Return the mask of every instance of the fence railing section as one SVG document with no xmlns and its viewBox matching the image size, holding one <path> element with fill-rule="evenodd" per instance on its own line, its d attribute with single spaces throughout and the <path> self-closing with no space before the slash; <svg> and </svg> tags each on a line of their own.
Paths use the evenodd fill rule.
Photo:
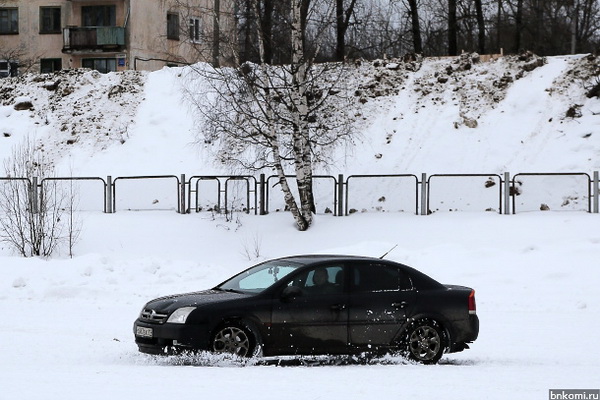
<svg viewBox="0 0 600 400">
<path fill-rule="evenodd" d="M 336 189 L 340 182 L 333 176 L 327 175 L 313 175 L 313 191 L 317 200 L 329 197 L 331 202 L 325 200 L 321 202 L 332 206 L 330 208 L 326 206 L 326 210 L 330 210 L 335 216 L 339 215 L 339 203 L 338 192 Z M 270 204 L 270 189 L 280 185 L 280 177 L 276 175 L 272 175 L 266 179 L 264 188 L 265 198 L 265 202 L 264 213 L 268 213 Z M 319 196 L 318 191 L 315 187 L 322 182 L 327 182 L 329 180 L 331 192 L 329 195 Z M 290 185 L 296 199 L 298 199 L 298 195 L 297 191 L 294 187 L 294 185 Z M 286 179 L 296 179 L 296 175 L 286 175 Z M 277 182 L 272 183 L 273 179 Z M 277 192 L 281 193 L 281 189 Z M 261 178 L 261 183 L 264 181 Z"/>
<path fill-rule="evenodd" d="M 112 182 L 112 208 L 111 212 L 115 212 L 117 207 L 117 186 L 121 187 L 127 183 L 130 185 L 129 190 L 123 190 L 123 196 L 120 191 L 118 195 L 123 198 L 121 205 L 128 204 L 128 210 L 169 209 L 175 208 L 179 214 L 186 208 L 182 206 L 182 194 L 181 189 L 182 181 L 175 175 L 154 175 L 152 176 L 139 176 L 117 177 Z M 156 196 L 157 192 L 150 190 L 150 185 L 154 186 L 158 184 L 161 189 L 158 193 L 163 196 Z M 167 197 L 162 194 L 168 190 Z M 175 204 L 171 204 L 175 198 Z M 171 187 L 171 191 L 166 188 Z M 133 181 L 138 184 L 132 184 Z"/>
<path fill-rule="evenodd" d="M 52 184 L 57 186 L 68 185 L 62 192 L 64 195 L 69 197 L 69 201 L 73 204 L 77 203 L 79 210 L 95 210 L 98 203 L 105 214 L 107 210 L 106 192 L 107 184 L 103 178 L 95 177 L 49 177 L 41 179 L 40 190 L 40 197 L 43 198 L 44 194 L 48 189 L 47 186 Z M 82 184 L 86 184 L 86 195 L 86 199 L 81 198 Z M 87 184 L 94 185 L 94 189 L 92 193 L 91 186 Z M 96 200 L 92 206 L 93 199 Z"/>
<path fill-rule="evenodd" d="M 440 194 L 433 190 L 436 186 L 431 183 L 435 180 L 440 181 L 451 182 L 451 188 L 457 188 L 457 181 L 466 181 L 471 184 L 470 186 L 477 185 L 474 190 L 485 191 L 481 188 L 490 189 L 497 188 L 491 196 L 496 198 L 496 204 L 488 204 L 482 207 L 485 211 L 490 211 L 494 210 L 494 206 L 497 205 L 497 211 L 501 214 L 503 209 L 502 182 L 502 177 L 497 174 L 434 174 L 429 176 L 427 183 L 428 190 L 427 193 L 427 213 L 433 213 L 431 204 L 432 192 L 440 197 L 443 196 L 447 198 L 451 196 L 454 202 L 455 210 L 459 210 L 460 205 L 466 205 L 470 206 L 474 197 L 472 193 L 467 192 L 467 187 L 463 184 L 459 190 L 449 190 L 448 188 Z M 485 182 L 480 181 L 485 180 Z"/>
<path fill-rule="evenodd" d="M 555 207 L 556 205 L 548 206 L 549 200 L 556 199 L 562 200 L 561 207 L 570 206 L 569 209 L 576 209 L 571 206 L 573 204 L 577 205 L 583 202 L 584 206 L 579 208 L 591 212 L 598 212 L 597 172 L 595 178 L 596 192 L 592 193 L 592 179 L 588 173 L 520 173 L 514 176 L 511 183 L 514 194 L 512 197 L 512 209 L 515 214 L 517 210 L 517 197 L 524 196 L 528 193 L 520 190 L 525 180 L 535 180 L 539 187 L 534 189 L 533 193 L 538 195 L 545 194 L 546 198 L 542 197 L 537 200 L 541 209 Z M 559 182 L 565 178 L 569 179 L 571 182 Z M 592 208 L 592 202 L 593 198 L 595 205 L 595 211 Z M 574 184 L 578 190 L 571 188 Z M 545 191 L 540 189 L 545 187 Z"/>
<path fill-rule="evenodd" d="M 418 175 L 409 174 L 351 175 L 344 179 L 344 175 L 313 175 L 313 191 L 318 213 L 331 213 L 338 217 L 360 211 L 402 211 L 423 215 L 446 211 L 490 211 L 506 214 L 536 210 L 576 210 L 599 214 L 600 182 L 598 170 L 591 175 L 584 172 L 556 173 L 518 173 L 512 176 L 507 172 L 503 174 L 425 174 Z M 42 178 L 0 177 L 0 202 L 10 201 L 10 190 L 20 186 L 29 199 L 32 208 L 36 210 L 50 183 L 76 185 L 79 191 L 85 183 L 86 210 L 100 208 L 105 213 L 114 213 L 118 210 L 174 210 L 181 214 L 208 210 L 219 213 L 228 213 L 238 211 L 263 215 L 268 213 L 275 203 L 275 210 L 285 209 L 282 192 L 274 189 L 280 185 L 280 177 L 261 174 L 258 178 L 250 175 L 194 175 L 188 179 L 183 175 L 168 175 L 108 177 L 52 177 Z M 295 176 L 287 175 L 293 188 Z M 297 197 L 297 189 L 292 191 Z"/>
<path fill-rule="evenodd" d="M 211 211 L 226 213 L 237 206 L 242 208 L 243 212 L 250 213 L 251 208 L 257 214 L 257 189 L 258 185 L 255 176 L 234 176 L 230 175 L 214 176 L 209 176 L 199 175 L 190 177 L 187 184 L 188 201 L 186 211 L 189 213 L 193 204 L 195 212 L 199 212 L 206 208 Z M 208 202 L 205 208 L 202 204 L 200 184 L 210 182 L 216 185 L 216 193 L 213 188 L 212 205 Z M 230 202 L 232 191 L 245 193 L 245 203 L 240 204 L 238 196 L 233 196 L 235 200 Z M 241 183 L 244 187 L 241 191 L 239 188 L 231 188 L 237 183 Z M 183 174 L 181 182 L 185 182 L 185 177 Z M 184 186 L 182 193 L 185 193 L 186 189 Z"/>
<path fill-rule="evenodd" d="M 351 175 L 346 179 L 345 184 L 345 215 L 349 215 L 351 210 L 357 211 L 357 208 L 351 208 L 352 200 L 357 200 L 350 196 L 351 190 L 351 180 L 358 183 L 352 185 L 352 189 L 357 185 L 359 194 L 361 188 L 365 189 L 365 181 L 373 182 L 378 179 L 379 183 L 387 182 L 386 188 L 390 185 L 402 183 L 406 182 L 407 188 L 402 191 L 402 187 L 397 187 L 395 192 L 408 193 L 405 197 L 406 204 L 414 208 L 415 214 L 419 214 L 419 181 L 417 175 L 407 174 L 382 174 L 380 175 Z M 389 198 L 382 194 L 387 191 L 379 189 L 380 196 L 376 195 L 378 203 L 389 202 Z M 401 203 L 396 206 L 402 207 Z M 413 199 L 412 203 L 410 200 L 411 196 Z M 364 190 L 362 196 L 364 199 Z M 379 185 L 372 185 L 376 187 Z"/>
</svg>

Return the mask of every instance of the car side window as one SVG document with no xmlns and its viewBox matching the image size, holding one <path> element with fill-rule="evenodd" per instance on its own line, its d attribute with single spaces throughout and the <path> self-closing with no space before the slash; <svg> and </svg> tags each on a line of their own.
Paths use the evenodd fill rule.
<svg viewBox="0 0 600 400">
<path fill-rule="evenodd" d="M 298 275 L 292 280 L 289 282 L 288 286 L 295 286 L 300 288 L 306 295 L 337 294 L 342 293 L 344 289 L 344 268 L 340 265 L 332 265 L 330 266 L 321 266 L 310 269 Z"/>
<path fill-rule="evenodd" d="M 412 290 L 413 286 L 409 275 L 404 272 L 401 268 L 382 264 L 364 263 L 355 265 L 352 284 L 354 292 L 384 292 L 408 290 Z"/>
</svg>

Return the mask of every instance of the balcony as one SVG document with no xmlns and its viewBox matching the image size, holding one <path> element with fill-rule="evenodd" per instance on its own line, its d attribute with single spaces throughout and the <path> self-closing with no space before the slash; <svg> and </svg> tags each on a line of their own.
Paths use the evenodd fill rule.
<svg viewBox="0 0 600 400">
<path fill-rule="evenodd" d="M 125 47 L 125 27 L 103 27 L 68 27 L 63 30 L 63 53 L 84 52 L 88 51 L 92 52 L 105 51 L 103 52 L 122 51 Z"/>
</svg>

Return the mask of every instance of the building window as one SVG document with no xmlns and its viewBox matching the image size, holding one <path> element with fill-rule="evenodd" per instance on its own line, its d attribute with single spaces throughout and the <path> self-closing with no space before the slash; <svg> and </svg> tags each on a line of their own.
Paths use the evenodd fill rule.
<svg viewBox="0 0 600 400">
<path fill-rule="evenodd" d="M 61 7 L 40 7 L 40 33 L 43 34 L 61 33 Z"/>
<path fill-rule="evenodd" d="M 168 13 L 167 16 L 167 38 L 170 39 L 175 40 L 179 40 L 179 15 L 175 13 Z"/>
<path fill-rule="evenodd" d="M 19 75 L 19 65 L 18 61 L 14 60 L 0 60 L 0 78 L 9 77 L 15 77 Z"/>
<path fill-rule="evenodd" d="M 0 34 L 18 34 L 18 8 L 0 8 Z"/>
<path fill-rule="evenodd" d="M 189 24 L 189 28 L 190 40 L 195 43 L 196 43 L 200 42 L 201 34 L 201 20 L 200 18 L 192 17 L 194 18 L 190 18 Z"/>
<path fill-rule="evenodd" d="M 102 73 L 114 72 L 117 71 L 117 60 L 114 58 L 91 58 L 87 59 L 82 59 L 82 68 L 88 68 L 96 70 Z"/>
<path fill-rule="evenodd" d="M 83 26 L 87 27 L 102 26 L 116 26 L 116 5 L 105 5 L 103 6 L 82 6 L 82 20 Z"/>
<path fill-rule="evenodd" d="M 5 60 L 0 60 L 0 78 L 3 78 L 11 76 L 11 67 L 9 61 Z"/>
<path fill-rule="evenodd" d="M 40 62 L 40 72 L 43 73 L 51 73 L 62 70 L 62 59 L 58 58 L 53 58 L 55 59 L 41 59 Z"/>
</svg>

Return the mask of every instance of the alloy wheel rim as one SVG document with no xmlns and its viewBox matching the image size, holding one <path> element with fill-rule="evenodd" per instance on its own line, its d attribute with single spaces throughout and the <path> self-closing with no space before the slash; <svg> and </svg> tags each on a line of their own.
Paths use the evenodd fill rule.
<svg viewBox="0 0 600 400">
<path fill-rule="evenodd" d="M 441 345 L 441 339 L 439 333 L 435 328 L 428 326 L 420 326 L 411 333 L 409 340 L 409 344 L 410 350 L 414 357 L 422 361 L 429 361 L 435 358 L 439 353 Z"/>
<path fill-rule="evenodd" d="M 242 329 L 235 327 L 228 327 L 219 331 L 216 335 L 213 342 L 213 350 L 218 353 L 227 353 L 236 355 L 244 358 L 248 353 L 250 348 L 250 341 L 248 335 Z"/>
</svg>

